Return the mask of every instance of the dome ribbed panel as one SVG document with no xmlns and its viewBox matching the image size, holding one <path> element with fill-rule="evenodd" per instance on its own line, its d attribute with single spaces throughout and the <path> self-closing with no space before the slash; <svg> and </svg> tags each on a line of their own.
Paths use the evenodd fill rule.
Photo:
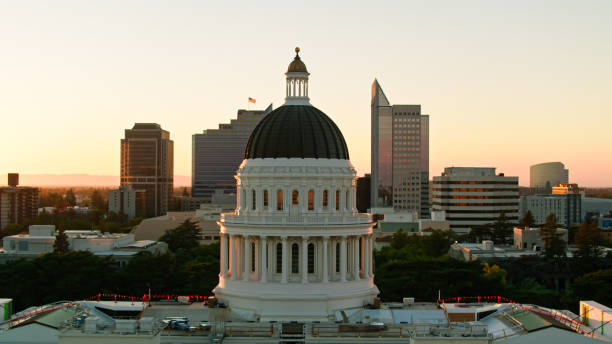
<svg viewBox="0 0 612 344">
<path fill-rule="evenodd" d="M 270 113 L 259 123 L 250 136 L 245 152 L 245 159 L 268 158 L 323 158 L 348 160 L 349 156 L 347 147 L 341 132 L 329 117 L 313 106 L 299 105 L 287 105 L 278 108 Z"/>
</svg>

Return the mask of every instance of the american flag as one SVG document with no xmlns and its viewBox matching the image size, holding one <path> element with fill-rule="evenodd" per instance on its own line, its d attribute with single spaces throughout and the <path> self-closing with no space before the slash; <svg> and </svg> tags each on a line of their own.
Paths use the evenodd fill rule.
<svg viewBox="0 0 612 344">
<path fill-rule="evenodd" d="M 256 99 L 249 97 L 248 100 L 249 103 L 256 103 Z"/>
</svg>

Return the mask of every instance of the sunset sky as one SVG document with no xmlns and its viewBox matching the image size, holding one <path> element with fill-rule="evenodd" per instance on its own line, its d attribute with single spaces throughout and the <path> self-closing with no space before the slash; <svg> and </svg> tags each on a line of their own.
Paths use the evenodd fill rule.
<svg viewBox="0 0 612 344">
<path fill-rule="evenodd" d="M 234 119 L 239 108 L 246 108 L 248 96 L 257 99 L 257 110 L 273 103 L 275 108 L 283 104 L 285 85 L 284 74 L 297 45 L 310 73 L 310 101 L 334 120 L 346 138 L 353 164 L 361 175 L 370 171 L 370 85 L 376 77 L 392 104 L 421 104 L 423 113 L 430 114 L 430 176 L 438 175 L 446 166 L 491 166 L 508 175 L 519 175 L 521 185 L 529 185 L 529 165 L 560 160 L 570 169 L 570 181 L 585 186 L 612 186 L 612 1 L 243 1 L 6 1 L 0 2 L 0 185 L 4 185 L 6 172 L 29 174 L 68 174 L 119 175 L 120 138 L 136 122 L 156 122 L 170 132 L 175 144 L 175 175 L 191 175 L 191 135 Z"/>
</svg>

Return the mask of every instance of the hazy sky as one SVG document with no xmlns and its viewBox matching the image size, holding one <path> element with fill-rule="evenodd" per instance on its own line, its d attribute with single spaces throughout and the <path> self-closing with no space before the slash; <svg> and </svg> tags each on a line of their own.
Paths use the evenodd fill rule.
<svg viewBox="0 0 612 344">
<path fill-rule="evenodd" d="M 134 122 L 157 122 L 170 132 L 175 144 L 175 175 L 191 175 L 191 135 L 235 118 L 237 109 L 247 107 L 247 97 L 257 98 L 256 108 L 263 109 L 271 102 L 277 107 L 284 101 L 284 73 L 294 55 L 293 48 L 300 45 L 301 55 L 311 74 L 309 91 L 312 103 L 331 117 L 345 134 L 352 161 L 360 175 L 370 171 L 370 85 L 376 77 L 393 104 L 422 104 L 422 111 L 430 115 L 430 176 L 438 175 L 447 166 L 492 166 L 509 175 L 519 175 L 521 185 L 528 185 L 529 165 L 549 161 L 563 161 L 570 170 L 570 181 L 586 186 L 612 186 L 612 1 L 324 1 L 76 1 L 0 1 L 0 184 L 5 184 L 5 172 L 38 173 L 78 173 L 119 175 L 120 142 L 125 128 L 131 128 Z"/>
</svg>

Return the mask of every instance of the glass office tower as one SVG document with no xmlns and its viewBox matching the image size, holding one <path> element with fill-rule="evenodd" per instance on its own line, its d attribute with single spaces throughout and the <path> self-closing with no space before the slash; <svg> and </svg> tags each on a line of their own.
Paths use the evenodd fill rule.
<svg viewBox="0 0 612 344">
<path fill-rule="evenodd" d="M 257 125 L 272 109 L 272 103 L 264 110 L 238 110 L 237 118 L 231 120 L 230 124 L 220 124 L 218 129 L 205 130 L 200 134 L 193 134 L 192 139 L 192 197 L 208 199 L 218 190 L 224 193 L 234 193 L 236 188 L 234 176 L 244 156 L 244 151 L 249 138 L 252 131 Z"/>
<path fill-rule="evenodd" d="M 372 83 L 371 116 L 371 179 L 371 207 L 392 207 L 399 211 L 409 211 L 416 212 L 421 218 L 428 218 L 430 213 L 429 194 L 429 115 L 421 115 L 421 105 L 391 105 L 384 93 L 377 80 Z"/>
</svg>

